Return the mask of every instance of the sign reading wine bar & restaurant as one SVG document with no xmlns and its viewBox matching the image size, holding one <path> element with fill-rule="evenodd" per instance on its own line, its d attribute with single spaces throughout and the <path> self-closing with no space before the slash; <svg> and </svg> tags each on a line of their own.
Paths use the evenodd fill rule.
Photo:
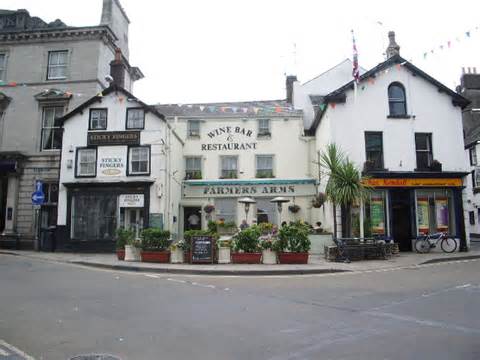
<svg viewBox="0 0 480 360">
<path fill-rule="evenodd" d="M 219 142 L 201 144 L 201 151 L 226 151 L 231 150 L 235 151 L 242 150 L 253 150 L 257 149 L 257 142 L 251 140 L 256 138 L 252 136 L 254 131 L 238 126 L 223 126 L 208 131 L 207 133 L 208 139 L 212 139 Z"/>
</svg>

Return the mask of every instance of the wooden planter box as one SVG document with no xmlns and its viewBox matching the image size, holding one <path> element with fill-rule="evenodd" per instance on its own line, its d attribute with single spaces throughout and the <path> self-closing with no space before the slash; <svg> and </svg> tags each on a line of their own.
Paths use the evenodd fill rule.
<svg viewBox="0 0 480 360">
<path fill-rule="evenodd" d="M 122 260 L 122 262 L 125 258 L 125 250 L 123 249 L 116 249 L 116 253 L 118 260 Z"/>
<path fill-rule="evenodd" d="M 297 253 L 293 253 L 281 252 L 279 253 L 278 254 L 278 259 L 280 264 L 307 264 L 308 262 L 308 252 Z"/>
<path fill-rule="evenodd" d="M 261 262 L 261 258 L 262 254 L 260 253 L 233 253 L 231 254 L 232 260 L 232 262 L 236 264 L 260 264 Z"/>
<path fill-rule="evenodd" d="M 190 250 L 188 251 L 184 251 L 184 263 L 191 263 L 191 252 Z"/>
<path fill-rule="evenodd" d="M 169 263 L 170 261 L 170 251 L 141 251 L 141 258 L 142 262 L 150 262 L 165 263 Z"/>
</svg>

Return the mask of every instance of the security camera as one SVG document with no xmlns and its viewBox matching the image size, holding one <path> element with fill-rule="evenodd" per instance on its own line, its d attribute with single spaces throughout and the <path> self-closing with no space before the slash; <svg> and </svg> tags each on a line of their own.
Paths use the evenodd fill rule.
<svg viewBox="0 0 480 360">
<path fill-rule="evenodd" d="M 105 79 L 108 83 L 112 83 L 114 80 L 112 76 L 108 75 L 107 76 L 106 74 Z"/>
</svg>

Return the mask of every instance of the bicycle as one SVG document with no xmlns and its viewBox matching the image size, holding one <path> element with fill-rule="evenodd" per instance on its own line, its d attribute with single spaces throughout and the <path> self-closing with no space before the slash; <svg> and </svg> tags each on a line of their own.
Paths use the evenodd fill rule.
<svg viewBox="0 0 480 360">
<path fill-rule="evenodd" d="M 419 253 L 428 253 L 431 249 L 436 247 L 440 241 L 440 246 L 443 252 L 449 253 L 453 253 L 457 247 L 457 243 L 454 237 L 450 236 L 445 232 L 438 232 L 440 233 L 430 234 L 418 236 L 415 242 L 415 250 Z"/>
</svg>

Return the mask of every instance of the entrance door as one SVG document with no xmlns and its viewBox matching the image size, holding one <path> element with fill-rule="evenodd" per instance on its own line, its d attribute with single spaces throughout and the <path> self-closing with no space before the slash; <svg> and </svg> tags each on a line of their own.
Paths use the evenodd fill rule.
<svg viewBox="0 0 480 360">
<path fill-rule="evenodd" d="M 201 230 L 202 228 L 201 217 L 202 219 L 201 212 L 201 208 L 199 207 L 184 207 L 184 231 L 193 230 Z"/>
<path fill-rule="evenodd" d="M 6 208 L 7 192 L 7 187 L 8 181 L 7 177 L 0 177 L 0 232 L 1 234 L 4 230 L 5 226 Z"/>
<path fill-rule="evenodd" d="M 394 241 L 398 243 L 400 251 L 412 251 L 412 238 L 411 207 L 412 200 L 411 197 L 411 191 L 404 189 L 393 189 L 395 190 L 390 190 L 392 215 L 392 233 Z"/>
<path fill-rule="evenodd" d="M 136 239 L 140 239 L 141 231 L 143 230 L 144 216 L 144 208 L 123 208 L 125 212 L 125 229 L 129 229 L 134 231 Z"/>
</svg>

